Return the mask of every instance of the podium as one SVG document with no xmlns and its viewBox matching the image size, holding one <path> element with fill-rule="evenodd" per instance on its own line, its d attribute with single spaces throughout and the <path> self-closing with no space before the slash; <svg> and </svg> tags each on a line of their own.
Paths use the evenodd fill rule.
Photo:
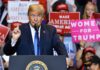
<svg viewBox="0 0 100 70">
<path fill-rule="evenodd" d="M 9 70 L 67 70 L 66 59 L 66 57 L 61 55 L 62 56 L 58 56 L 44 55 L 40 56 L 26 55 L 20 55 L 16 56 L 12 56 L 10 57 L 9 66 Z"/>
</svg>

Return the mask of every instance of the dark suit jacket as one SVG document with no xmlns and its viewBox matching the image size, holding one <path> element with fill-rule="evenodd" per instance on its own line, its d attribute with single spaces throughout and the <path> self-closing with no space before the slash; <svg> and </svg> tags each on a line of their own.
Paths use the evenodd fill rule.
<svg viewBox="0 0 100 70">
<path fill-rule="evenodd" d="M 56 50 L 59 55 L 67 55 L 67 53 L 64 45 L 60 40 L 56 32 L 56 29 L 53 27 L 49 25 L 43 24 L 41 25 L 40 38 L 40 47 L 41 55 L 53 55 L 53 48 Z M 4 53 L 8 55 L 10 55 L 16 52 L 17 52 L 18 55 L 32 55 L 33 54 L 34 56 L 34 48 L 32 40 L 31 32 L 30 29 L 29 24 L 23 24 L 23 26 L 22 24 L 20 28 L 21 32 L 21 35 L 16 44 L 13 48 L 11 45 L 11 40 L 7 42 L 5 46 L 4 47 Z"/>
</svg>

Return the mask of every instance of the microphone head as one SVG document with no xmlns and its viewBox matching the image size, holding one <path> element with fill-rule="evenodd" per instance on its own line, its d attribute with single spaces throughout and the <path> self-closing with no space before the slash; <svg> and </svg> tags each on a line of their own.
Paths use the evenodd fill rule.
<svg viewBox="0 0 100 70">
<path fill-rule="evenodd" d="M 39 28 L 39 25 L 35 24 L 34 27 L 34 28 L 37 32 Z"/>
</svg>

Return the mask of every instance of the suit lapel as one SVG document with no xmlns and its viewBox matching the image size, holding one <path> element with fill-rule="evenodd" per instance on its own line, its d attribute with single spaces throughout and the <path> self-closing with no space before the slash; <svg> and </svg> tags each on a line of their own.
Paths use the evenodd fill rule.
<svg viewBox="0 0 100 70">
<path fill-rule="evenodd" d="M 45 49 L 44 50 L 44 46 L 46 49 L 45 45 L 46 41 L 45 43 L 46 39 L 46 35 L 47 37 L 46 33 L 46 29 L 44 24 L 41 25 L 40 38 L 40 45 L 41 55 L 43 53 Z"/>
<path fill-rule="evenodd" d="M 27 42 L 29 43 L 27 43 L 29 47 L 33 52 L 34 55 L 34 46 L 32 38 L 31 30 L 29 24 L 29 22 L 27 26 L 26 24 L 27 28 L 26 26 L 26 36 L 27 34 L 26 38 L 27 36 Z"/>
</svg>

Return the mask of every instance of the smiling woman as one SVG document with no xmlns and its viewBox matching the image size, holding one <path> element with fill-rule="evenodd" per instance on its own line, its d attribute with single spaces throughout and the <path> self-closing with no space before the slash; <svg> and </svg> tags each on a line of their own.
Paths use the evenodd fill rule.
<svg viewBox="0 0 100 70">
<path fill-rule="evenodd" d="M 97 12 L 97 8 L 95 4 L 90 1 L 88 2 L 87 3 L 85 6 L 83 17 L 83 19 L 86 19 L 91 18 L 92 14 L 96 12 Z"/>
</svg>

